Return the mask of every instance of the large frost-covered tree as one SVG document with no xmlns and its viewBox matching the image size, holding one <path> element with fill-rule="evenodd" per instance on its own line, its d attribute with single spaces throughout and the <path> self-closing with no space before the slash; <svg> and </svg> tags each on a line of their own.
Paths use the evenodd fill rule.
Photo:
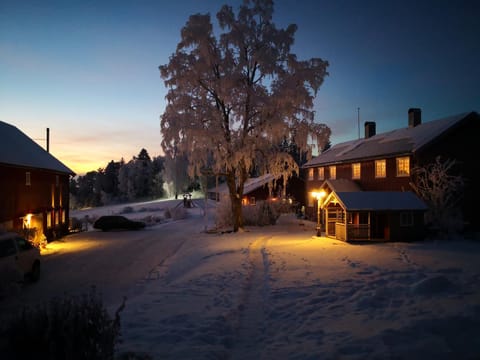
<svg viewBox="0 0 480 360">
<path fill-rule="evenodd" d="M 199 174 L 204 170 L 225 176 L 230 194 L 234 232 L 243 227 L 241 200 L 243 195 L 244 183 L 253 169 L 261 173 L 270 173 L 283 176 L 298 170 L 298 166 L 289 154 L 281 150 L 279 145 L 286 138 L 293 140 L 302 151 L 309 152 L 307 139 L 313 137 L 319 140 L 320 146 L 328 142 L 331 130 L 325 125 L 314 122 L 313 102 L 327 73 L 328 62 L 318 58 L 300 61 L 291 50 L 297 26 L 293 24 L 285 28 L 277 28 L 272 19 L 274 9 L 273 0 L 244 0 L 236 15 L 231 6 L 224 5 L 217 14 L 219 34 L 215 34 L 209 13 L 191 15 L 181 32 L 181 39 L 167 64 L 160 66 L 160 73 L 168 90 L 166 110 L 161 116 L 162 148 L 167 156 L 175 151 L 186 154 L 190 162 L 189 175 Z"/>
</svg>

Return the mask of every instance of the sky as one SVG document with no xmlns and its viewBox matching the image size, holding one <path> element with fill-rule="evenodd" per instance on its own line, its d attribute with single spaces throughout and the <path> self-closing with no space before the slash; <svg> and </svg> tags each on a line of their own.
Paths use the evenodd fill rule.
<svg viewBox="0 0 480 360">
<path fill-rule="evenodd" d="M 166 91 L 157 66 L 167 64 L 179 41 L 181 29 L 192 14 L 209 12 L 213 18 L 224 3 L 238 9 L 241 0 L 111 1 L 22 1 L 0 0 L 0 120 L 16 126 L 41 145 L 46 147 L 46 128 L 50 134 L 50 152 L 79 175 L 105 167 L 112 160 L 129 160 L 145 148 L 151 157 L 163 155 L 161 148 L 160 117 L 164 110 Z M 301 59 L 319 57 L 329 62 L 328 74 L 315 100 L 315 121 L 329 125 L 332 131 L 331 144 L 364 137 L 364 121 L 375 121 L 377 133 L 407 126 L 407 110 L 412 107 L 422 108 L 422 122 L 470 111 L 480 111 L 479 83 L 480 33 L 480 1 L 420 0 L 385 1 L 327 0 L 276 0 L 274 4 L 273 22 L 280 28 L 293 23 L 298 25 L 293 51 Z"/>
<path fill-rule="evenodd" d="M 139 231 L 103 232 L 92 229 L 49 243 L 42 252 L 43 270 L 39 283 L 26 287 L 0 305 L 0 314 L 14 314 L 20 303 L 36 308 L 55 296 L 86 294 L 89 285 L 95 285 L 112 317 L 126 295 L 125 307 L 120 314 L 121 334 L 117 354 L 132 352 L 145 355 L 141 359 L 260 359 L 317 359 L 332 360 L 397 359 L 401 360 L 448 359 L 479 359 L 480 344 L 480 280 L 479 243 L 468 239 L 430 240 L 411 242 L 352 244 L 329 238 L 315 236 L 315 222 L 297 219 L 294 214 L 283 214 L 274 226 L 248 227 L 243 232 L 218 234 L 202 232 L 204 219 L 201 207 L 189 208 L 187 218 L 175 221 L 167 219 Z M 139 220 L 152 216 L 161 218 L 165 207 L 172 209 L 179 200 L 130 204 L 133 210 L 124 216 Z M 121 205 L 73 211 L 72 216 L 97 218 L 102 215 L 121 212 Z"/>
</svg>

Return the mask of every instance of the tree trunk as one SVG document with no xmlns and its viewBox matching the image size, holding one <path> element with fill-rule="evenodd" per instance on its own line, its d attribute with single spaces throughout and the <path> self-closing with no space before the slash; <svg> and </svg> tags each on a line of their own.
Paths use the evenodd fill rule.
<svg viewBox="0 0 480 360">
<path fill-rule="evenodd" d="M 236 233 L 239 229 L 243 228 L 243 224 L 242 207 L 241 199 L 236 196 L 235 197 L 231 197 L 232 209 L 233 230 Z"/>
<path fill-rule="evenodd" d="M 233 231 L 236 232 L 241 228 L 243 228 L 242 203 L 242 194 L 239 194 L 235 180 L 235 173 L 230 173 L 226 175 L 226 179 L 229 190 L 231 205 L 232 215 Z M 243 191 L 243 183 L 241 188 Z"/>
</svg>

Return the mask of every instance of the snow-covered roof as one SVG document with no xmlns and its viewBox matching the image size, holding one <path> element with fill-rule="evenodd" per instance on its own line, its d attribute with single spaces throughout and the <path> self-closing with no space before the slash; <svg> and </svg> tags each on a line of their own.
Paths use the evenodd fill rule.
<svg viewBox="0 0 480 360">
<path fill-rule="evenodd" d="M 474 112 L 469 112 L 423 123 L 413 127 L 402 128 L 379 134 L 366 138 L 340 143 L 333 146 L 329 149 L 306 163 L 302 166 L 306 168 L 321 165 L 325 165 L 369 158 L 376 158 L 401 154 L 414 153 L 469 116 Z"/>
<path fill-rule="evenodd" d="M 34 141 L 20 130 L 16 127 L 0 120 L 0 164 L 48 170 L 75 175 L 75 173 Z"/>
<path fill-rule="evenodd" d="M 359 191 L 355 192 L 336 192 L 336 197 L 342 204 L 347 211 L 354 211 L 367 210 L 371 211 L 420 210 L 427 210 L 426 204 L 412 192 L 408 191 L 403 192 L 393 191 Z"/>
<path fill-rule="evenodd" d="M 257 177 L 247 179 L 244 185 L 244 196 L 259 188 L 276 179 L 272 174 L 264 174 L 264 175 Z M 228 194 L 229 191 L 226 183 L 221 183 L 223 184 L 219 184 L 218 189 L 215 187 L 210 188 L 208 191 L 214 193 L 218 191 L 219 194 L 224 193 Z"/>
</svg>

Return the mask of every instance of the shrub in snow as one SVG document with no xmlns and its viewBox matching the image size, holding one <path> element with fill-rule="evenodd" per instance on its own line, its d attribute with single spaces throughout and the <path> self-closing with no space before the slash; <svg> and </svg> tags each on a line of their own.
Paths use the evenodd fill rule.
<svg viewBox="0 0 480 360">
<path fill-rule="evenodd" d="M 74 232 L 79 232 L 84 230 L 86 226 L 84 226 L 84 222 L 82 220 L 75 217 L 71 217 L 73 218 L 70 218 L 70 222 L 69 231 Z"/>
<path fill-rule="evenodd" d="M 124 214 L 129 214 L 134 212 L 134 211 L 133 207 L 129 206 L 125 206 L 122 210 L 121 213 Z"/>
<path fill-rule="evenodd" d="M 186 209 L 182 207 L 178 207 L 173 209 L 172 218 L 174 220 L 176 220 L 185 219 L 187 215 Z"/>
<path fill-rule="evenodd" d="M 120 312 L 124 309 L 125 299 L 115 313 L 115 317 L 111 319 L 94 287 L 88 294 L 78 297 L 53 298 L 48 304 L 40 304 L 33 308 L 25 308 L 3 327 L 1 336 L 5 341 L 5 348 L 0 350 L 3 358 L 14 359 L 89 360 L 95 359 L 102 360 L 113 360 L 118 336 L 120 335 Z"/>
<path fill-rule="evenodd" d="M 244 224 L 247 225 L 259 226 L 274 225 L 279 217 L 279 213 L 274 203 L 267 201 L 259 201 L 254 205 L 244 206 L 243 208 Z"/>
<path fill-rule="evenodd" d="M 182 207 L 177 207 L 175 208 L 169 208 L 165 209 L 164 213 L 164 217 L 167 219 L 178 220 L 186 218 L 187 213 L 185 209 Z"/>
<path fill-rule="evenodd" d="M 268 201 L 259 201 L 254 205 L 247 205 L 242 207 L 244 225 L 249 226 L 263 226 L 276 224 L 276 222 L 280 214 L 278 207 L 279 204 Z M 229 199 L 227 198 L 222 198 L 220 202 L 217 205 L 217 211 L 216 215 L 217 227 L 222 228 L 231 227 L 233 226 L 232 217 L 232 211 Z"/>
<path fill-rule="evenodd" d="M 228 228 L 233 226 L 232 218 L 232 214 L 231 203 L 228 197 L 221 197 L 219 202 L 217 202 L 216 213 L 216 224 L 218 228 Z"/>
</svg>

